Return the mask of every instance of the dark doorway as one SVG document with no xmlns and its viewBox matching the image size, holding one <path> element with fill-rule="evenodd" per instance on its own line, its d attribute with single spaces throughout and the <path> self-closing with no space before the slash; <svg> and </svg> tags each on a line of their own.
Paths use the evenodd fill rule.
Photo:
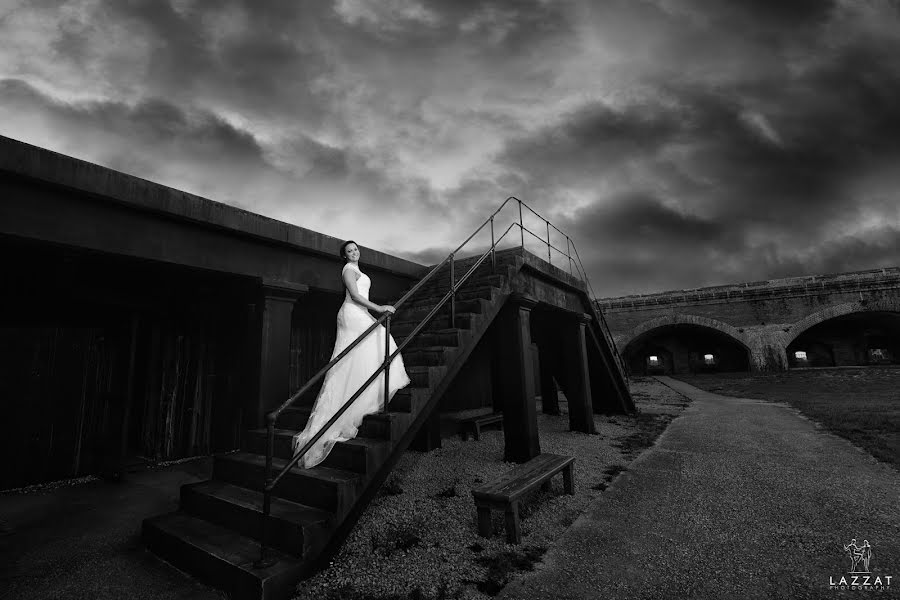
<svg viewBox="0 0 900 600">
<path fill-rule="evenodd" d="M 647 332 L 629 343 L 624 352 L 626 361 L 632 373 L 648 375 L 710 372 L 749 371 L 749 350 L 732 337 L 711 328 L 688 324 L 677 324 L 660 327 Z"/>
<path fill-rule="evenodd" d="M 900 313 L 876 311 L 850 314 L 827 320 L 812 327 L 800 334 L 787 348 L 787 358 L 791 368 L 900 364 Z"/>
</svg>

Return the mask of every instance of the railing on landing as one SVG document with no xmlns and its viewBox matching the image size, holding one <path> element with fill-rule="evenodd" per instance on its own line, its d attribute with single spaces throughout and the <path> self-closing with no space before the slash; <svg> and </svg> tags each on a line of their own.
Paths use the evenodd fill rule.
<svg viewBox="0 0 900 600">
<path fill-rule="evenodd" d="M 564 253 L 551 243 L 550 232 L 551 227 L 565 237 L 567 246 L 565 254 L 568 260 L 570 275 L 574 266 L 585 283 L 592 315 L 613 350 L 614 360 L 623 377 L 625 372 L 607 324 L 596 303 L 596 298 L 577 250 L 572 239 L 518 198 L 508 197 L 473 233 L 394 304 L 395 308 L 399 308 L 443 267 L 449 263 L 450 277 L 450 289 L 422 320 L 417 324 L 391 354 L 389 349 L 391 318 L 391 313 L 384 313 L 366 330 L 311 378 L 305 385 L 274 411 L 267 414 L 267 443 L 263 505 L 262 531 L 259 557 L 254 566 L 260 569 L 273 564 L 274 560 L 267 557 L 266 530 L 271 510 L 271 498 L 273 490 L 281 480 L 301 459 L 305 454 L 346 411 L 359 396 L 384 372 L 384 394 L 383 407 L 386 408 L 390 399 L 390 363 L 419 333 L 446 303 L 450 302 L 450 328 L 455 327 L 456 293 L 490 255 L 492 269 L 496 270 L 496 248 L 514 226 L 519 226 L 521 247 L 524 253 L 526 232 L 547 245 L 548 261 L 552 265 L 551 249 Z M 275 425 L 279 416 L 324 377 L 326 373 L 382 324 L 385 328 L 385 358 L 382 364 L 321 428 L 312 437 L 277 474 L 273 476 Z M 454 262 L 458 253 L 486 226 L 490 226 L 491 244 L 460 279 L 456 280 Z M 497 215 L 511 200 L 518 203 L 519 222 L 511 222 L 499 238 L 495 238 L 494 220 Z M 544 222 L 547 234 L 546 241 L 523 225 L 523 206 Z"/>
</svg>

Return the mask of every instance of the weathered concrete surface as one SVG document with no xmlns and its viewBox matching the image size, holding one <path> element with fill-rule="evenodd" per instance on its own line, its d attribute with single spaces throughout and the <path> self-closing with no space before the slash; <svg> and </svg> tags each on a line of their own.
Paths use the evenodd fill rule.
<svg viewBox="0 0 900 600">
<path fill-rule="evenodd" d="M 48 490 L 21 494 L 7 493 L 0 495 L 0 598 L 21 600 L 58 598 L 118 600 L 122 599 L 221 600 L 223 594 L 186 577 L 179 571 L 150 553 L 142 543 L 140 535 L 142 520 L 147 517 L 177 509 L 180 484 L 209 479 L 213 460 L 204 458 L 159 469 L 130 474 L 120 484 L 95 481 L 70 487 L 49 486 Z"/>
<path fill-rule="evenodd" d="M 677 325 L 691 325 L 718 331 L 747 349 L 751 368 L 756 371 L 784 370 L 790 365 L 785 352 L 790 343 L 805 331 L 829 319 L 855 313 L 900 312 L 900 267 L 835 274 L 799 277 L 601 299 L 598 304 L 605 314 L 617 345 L 624 351 L 630 344 L 662 327 Z"/>
<path fill-rule="evenodd" d="M 342 261 L 337 252 L 343 240 L 277 220 L 2 136 L 0 136 L 0 229 L 0 234 L 25 239 L 234 274 L 304 284 L 316 289 L 344 292 L 340 276 Z M 361 245 L 363 264 L 380 294 L 393 299 L 426 272 L 426 267 Z"/>
<path fill-rule="evenodd" d="M 535 571 L 506 587 L 499 597 L 536 599 L 669 598 L 814 598 L 859 597 L 864 592 L 829 590 L 829 578 L 841 579 L 851 564 L 841 545 L 867 539 L 873 548 L 872 575 L 894 576 L 890 592 L 878 597 L 892 597 L 900 591 L 900 473 L 846 441 L 823 430 L 788 406 L 763 401 L 732 398 L 709 393 L 668 378 L 659 379 L 694 400 L 692 405 L 668 427 L 655 446 L 644 452 L 550 549 Z"/>
</svg>

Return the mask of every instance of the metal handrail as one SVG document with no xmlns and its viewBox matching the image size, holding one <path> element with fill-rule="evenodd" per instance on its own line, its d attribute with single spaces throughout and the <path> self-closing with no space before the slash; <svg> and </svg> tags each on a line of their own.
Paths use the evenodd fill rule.
<svg viewBox="0 0 900 600">
<path fill-rule="evenodd" d="M 400 307 L 442 268 L 449 262 L 451 283 L 450 289 L 397 347 L 393 353 L 389 353 L 391 313 L 385 313 L 312 377 L 302 387 L 280 406 L 266 415 L 267 427 L 267 447 L 263 504 L 262 530 L 259 559 L 255 564 L 260 568 L 271 565 L 273 560 L 266 557 L 266 527 L 271 510 L 271 495 L 274 488 L 282 479 L 381 373 L 385 372 L 384 399 L 384 408 L 389 400 L 390 363 L 430 321 L 449 299 L 451 328 L 455 326 L 455 304 L 457 291 L 490 255 L 492 268 L 496 269 L 496 247 L 515 225 L 519 226 L 521 247 L 524 253 L 524 236 L 525 230 L 540 241 L 544 242 L 538 235 L 523 226 L 522 205 L 545 222 L 547 230 L 548 262 L 551 248 L 563 253 L 550 242 L 550 226 L 566 238 L 570 275 L 574 261 L 570 248 L 575 249 L 577 260 L 576 268 L 594 296 L 583 265 L 571 238 L 525 203 L 511 195 L 474 231 L 461 244 L 396 302 L 394 308 Z M 307 392 L 336 364 L 361 343 L 383 322 L 385 326 L 385 358 L 383 363 L 313 436 L 294 455 L 277 475 L 273 476 L 275 424 L 279 416 L 298 399 Z M 455 278 L 454 260 L 458 252 L 488 224 L 491 231 L 491 245 L 457 282 Z M 495 239 L 494 230 L 494 218 L 512 199 L 519 204 L 519 223 L 512 222 L 500 237 Z M 596 307 L 594 298 L 591 309 L 599 314 L 606 329 L 605 333 L 614 344 L 602 315 Z M 614 353 L 618 360 L 617 349 Z"/>
<path fill-rule="evenodd" d="M 431 319 L 450 297 L 451 301 L 451 326 L 455 325 L 455 292 L 490 254 L 493 268 L 496 266 L 495 248 L 515 224 L 511 224 L 500 238 L 494 239 L 494 218 L 513 197 L 508 197 L 495 211 L 452 252 L 395 303 L 394 308 L 400 307 L 446 264 L 450 262 L 451 278 L 451 289 L 397 348 L 395 352 L 388 356 L 390 333 L 390 313 L 383 314 L 365 331 L 312 377 L 302 387 L 280 406 L 266 415 L 267 427 L 267 445 L 265 475 L 265 483 L 263 489 L 263 512 L 260 557 L 255 563 L 260 569 L 274 562 L 266 556 L 266 524 L 271 511 L 271 492 L 277 484 L 301 459 L 309 449 L 340 417 L 368 386 L 384 371 L 385 375 L 385 407 L 388 401 L 390 364 L 394 358 Z M 385 323 L 385 361 L 345 403 L 282 468 L 277 475 L 273 476 L 275 424 L 279 416 L 297 400 L 323 378 L 326 373 L 366 338 L 382 323 Z M 454 282 L 454 258 L 463 247 L 490 223 L 492 243 L 490 247 L 458 282 Z"/>
<path fill-rule="evenodd" d="M 589 296 L 592 308 L 600 318 L 600 322 L 601 328 L 607 340 L 612 346 L 614 358 L 623 377 L 626 377 L 627 372 L 623 363 L 614 338 L 610 330 L 608 323 L 599 307 L 599 303 L 596 297 L 596 295 L 588 278 L 576 246 L 572 240 L 572 246 L 575 251 L 576 257 L 583 273 L 583 278 L 587 285 L 590 292 Z"/>
<path fill-rule="evenodd" d="M 520 223 L 521 221 L 521 205 L 523 205 L 534 215 L 545 222 L 547 227 L 547 238 L 546 242 L 533 232 L 523 227 L 523 230 L 528 232 L 540 241 L 548 245 L 548 262 L 550 262 L 550 246 L 562 253 L 561 249 L 555 248 L 550 242 L 549 228 L 552 227 L 567 239 L 567 250 L 570 246 L 575 250 L 576 268 L 579 272 L 580 278 L 586 283 L 589 302 L 592 310 L 599 317 L 598 324 L 603 332 L 604 336 L 613 348 L 613 355 L 620 371 L 624 377 L 626 372 L 616 344 L 604 315 L 600 310 L 596 296 L 576 246 L 571 238 L 524 202 L 515 198 L 520 204 Z M 574 260 L 568 250 L 566 254 L 569 258 L 570 272 Z M 524 250 L 524 237 L 522 245 Z"/>
<path fill-rule="evenodd" d="M 418 325 L 413 329 L 389 356 L 386 350 L 384 362 L 341 407 L 329 421 L 299 450 L 288 464 L 266 486 L 267 491 L 271 490 L 277 483 L 302 457 L 305 453 L 340 417 L 358 397 L 377 377 L 383 371 L 389 371 L 389 364 L 411 340 L 424 327 L 471 275 L 474 271 L 486 258 L 491 252 L 492 248 L 483 254 L 473 266 L 447 293 Z M 380 323 L 380 319 L 361 335 L 336 358 L 331 361 L 322 371 L 326 371 L 366 337 Z M 498 244 L 515 223 L 512 223 L 497 241 Z M 389 330 L 386 329 L 386 339 L 389 339 Z M 270 416 L 279 411 L 273 411 Z M 299 397 L 299 393 L 292 398 Z M 390 346 L 386 342 L 386 347 Z M 310 387 L 308 383 L 305 387 Z M 386 389 L 386 394 L 390 393 Z"/>
</svg>

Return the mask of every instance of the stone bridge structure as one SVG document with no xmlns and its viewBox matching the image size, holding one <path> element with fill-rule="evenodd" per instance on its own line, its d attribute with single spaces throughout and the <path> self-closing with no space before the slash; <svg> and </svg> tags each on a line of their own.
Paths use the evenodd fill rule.
<svg viewBox="0 0 900 600">
<path fill-rule="evenodd" d="M 900 357 L 900 267 L 846 273 L 789 278 L 603 299 L 597 303 L 605 315 L 617 346 L 632 374 L 663 372 L 678 373 L 706 371 L 776 371 L 794 368 L 897 363 Z"/>
</svg>

